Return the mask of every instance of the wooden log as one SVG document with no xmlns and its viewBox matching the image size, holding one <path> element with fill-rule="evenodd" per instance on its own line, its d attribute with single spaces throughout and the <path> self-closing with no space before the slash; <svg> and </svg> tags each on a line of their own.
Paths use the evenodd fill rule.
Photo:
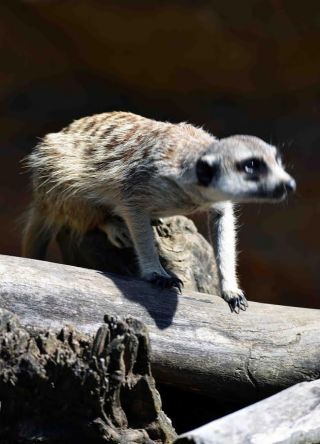
<svg viewBox="0 0 320 444">
<path fill-rule="evenodd" d="M 66 324 L 73 324 L 84 333 L 95 333 L 106 313 L 125 317 L 130 315 L 141 320 L 148 328 L 151 337 L 153 373 L 158 381 L 189 390 L 196 390 L 208 395 L 245 402 L 255 401 L 302 381 L 319 378 L 320 310 L 262 304 L 251 302 L 248 310 L 238 315 L 230 313 L 227 304 L 220 298 L 210 295 L 187 291 L 181 295 L 165 290 L 161 291 L 142 281 L 70 266 L 7 256 L 0 256 L 0 306 L 17 314 L 23 324 L 60 329 Z"/>
<path fill-rule="evenodd" d="M 150 368 L 150 346 L 146 327 L 140 322 L 131 318 L 123 320 L 108 316 L 93 338 L 70 327 L 65 327 L 57 332 L 20 326 L 17 316 L 0 308 L 0 397 L 1 401 L 0 422 L 0 443 L 26 443 L 45 442 L 49 444 L 93 443 L 98 444 L 108 442 L 115 444 L 125 443 L 140 444 L 162 443 L 169 444 L 176 438 L 176 434 L 169 420 L 161 409 L 161 402 Z"/>
<path fill-rule="evenodd" d="M 174 444 L 233 444 L 252 443 L 267 444 L 271 443 L 292 444 L 316 444 L 320 442 L 320 380 L 305 382 L 298 384 L 264 400 L 182 435 L 176 440 Z"/>
</svg>

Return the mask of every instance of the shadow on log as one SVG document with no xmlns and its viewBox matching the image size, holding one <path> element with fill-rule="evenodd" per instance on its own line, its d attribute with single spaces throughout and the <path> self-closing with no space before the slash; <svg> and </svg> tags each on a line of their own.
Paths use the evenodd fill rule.
<svg viewBox="0 0 320 444">
<path fill-rule="evenodd" d="M 150 369 L 148 332 L 141 322 L 130 318 L 124 321 L 106 316 L 106 323 L 100 327 L 94 339 L 70 327 L 65 327 L 59 331 L 44 330 L 22 327 L 17 317 L 6 310 L 0 310 L 0 390 L 1 396 L 0 429 L 0 442 L 28 444 L 42 442 L 50 444 L 125 443 L 170 443 L 176 436 L 170 421 L 161 409 L 161 402 Z"/>
</svg>

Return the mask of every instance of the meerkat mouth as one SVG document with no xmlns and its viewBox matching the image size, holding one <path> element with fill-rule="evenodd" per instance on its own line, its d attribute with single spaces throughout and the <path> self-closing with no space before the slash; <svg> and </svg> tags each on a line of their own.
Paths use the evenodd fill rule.
<svg viewBox="0 0 320 444">
<path fill-rule="evenodd" d="M 288 190 L 286 188 L 283 184 L 281 184 L 271 189 L 264 186 L 259 187 L 256 192 L 248 193 L 245 197 L 244 195 L 245 200 L 247 197 L 250 201 L 254 200 L 258 201 L 273 202 L 280 202 L 287 198 L 288 194 Z"/>
</svg>

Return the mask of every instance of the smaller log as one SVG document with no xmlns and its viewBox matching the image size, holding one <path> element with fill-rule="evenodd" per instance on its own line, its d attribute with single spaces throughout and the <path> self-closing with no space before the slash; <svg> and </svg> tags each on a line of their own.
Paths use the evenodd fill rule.
<svg viewBox="0 0 320 444">
<path fill-rule="evenodd" d="M 161 409 L 161 402 L 150 368 L 150 346 L 146 327 L 140 322 L 131 318 L 120 320 L 109 316 L 105 316 L 106 323 L 101 326 L 94 338 L 79 332 L 71 327 L 65 327 L 59 332 L 22 327 L 17 316 L 5 310 L 0 309 L 0 397 L 1 401 L 0 420 L 0 443 L 25 443 L 46 442 L 47 444 L 124 443 L 129 442 L 133 444 L 171 443 L 176 436 L 170 421 Z"/>
<path fill-rule="evenodd" d="M 176 440 L 174 444 L 231 444 L 254 443 L 309 444 L 315 444 L 320 442 L 320 380 L 300 383 L 275 395 L 257 403 L 182 435 Z"/>
</svg>

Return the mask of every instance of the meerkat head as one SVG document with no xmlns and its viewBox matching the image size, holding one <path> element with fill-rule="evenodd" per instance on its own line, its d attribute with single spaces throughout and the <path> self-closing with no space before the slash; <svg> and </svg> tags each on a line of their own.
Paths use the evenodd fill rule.
<svg viewBox="0 0 320 444">
<path fill-rule="evenodd" d="M 250 136 L 236 135 L 216 141 L 198 160 L 196 166 L 196 173 L 198 184 L 202 189 L 201 194 L 208 200 L 231 200 L 237 202 L 262 201 L 279 201 L 284 199 L 288 193 L 293 192 L 296 187 L 295 180 L 284 170 L 279 153 L 275 147 L 256 137 Z"/>
</svg>

